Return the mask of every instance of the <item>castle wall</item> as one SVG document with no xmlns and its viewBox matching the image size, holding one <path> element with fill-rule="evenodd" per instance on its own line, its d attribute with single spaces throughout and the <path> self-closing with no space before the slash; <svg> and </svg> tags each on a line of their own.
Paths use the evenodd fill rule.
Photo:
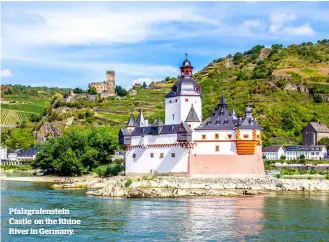
<svg viewBox="0 0 329 242">
<path fill-rule="evenodd" d="M 188 170 L 188 150 L 181 147 L 157 147 L 155 148 L 138 148 L 132 149 L 127 151 L 126 156 L 126 174 L 149 174 L 152 169 L 156 173 L 164 174 L 169 173 L 175 173 L 186 174 Z M 172 153 L 176 155 L 172 158 Z M 151 157 L 151 153 L 153 153 L 153 157 Z M 163 154 L 163 158 L 161 158 L 161 154 Z"/>
<path fill-rule="evenodd" d="M 221 155 L 195 154 L 191 154 L 189 158 L 189 175 L 193 176 L 194 175 L 248 175 L 246 174 L 265 175 L 264 164 L 262 158 L 262 153 L 261 146 L 257 146 L 256 150 L 254 155 Z"/>
</svg>

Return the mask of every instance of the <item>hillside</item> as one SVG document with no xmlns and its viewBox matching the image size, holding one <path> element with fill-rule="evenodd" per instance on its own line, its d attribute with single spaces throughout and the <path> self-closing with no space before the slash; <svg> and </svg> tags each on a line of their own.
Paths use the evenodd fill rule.
<svg viewBox="0 0 329 242">
<path fill-rule="evenodd" d="M 329 124 L 329 40 L 322 40 L 316 44 L 306 43 L 284 47 L 280 45 L 274 45 L 270 48 L 258 45 L 243 53 L 237 53 L 214 61 L 193 76 L 199 82 L 202 89 L 203 117 L 208 117 L 216 105 L 223 91 L 231 108 L 234 108 L 238 115 L 243 115 L 246 103 L 253 107 L 253 113 L 263 129 L 263 141 L 265 145 L 278 143 L 283 144 L 298 144 L 301 140 L 301 129 L 310 121 L 319 121 Z M 38 131 L 36 137 L 41 138 L 50 137 L 77 128 L 81 129 L 103 127 L 107 127 L 109 134 L 116 136 L 119 128 L 124 126 L 128 119 L 130 113 L 137 115 L 139 108 L 143 109 L 145 115 L 151 122 L 158 117 L 164 119 L 164 96 L 169 90 L 175 79 L 167 77 L 165 81 L 151 84 L 147 89 L 137 87 L 137 95 L 124 97 L 124 99 L 113 97 L 104 100 L 100 98 L 94 101 L 87 101 L 82 98 L 72 102 L 56 101 L 48 110 L 46 116 L 33 128 Z"/>
</svg>

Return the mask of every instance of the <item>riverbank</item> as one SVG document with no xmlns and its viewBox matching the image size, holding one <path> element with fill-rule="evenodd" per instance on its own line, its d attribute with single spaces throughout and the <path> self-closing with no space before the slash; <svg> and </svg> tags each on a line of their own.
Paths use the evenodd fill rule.
<svg viewBox="0 0 329 242">
<path fill-rule="evenodd" d="M 87 185 L 89 191 L 85 194 L 96 196 L 121 197 L 133 198 L 146 197 L 170 197 L 193 196 L 229 196 L 252 195 L 265 193 L 273 191 L 329 191 L 329 180 L 279 179 L 267 176 L 249 177 L 185 177 L 163 176 L 157 177 L 115 177 L 104 180 L 102 183 L 94 183 L 97 187 L 92 184 Z"/>
<path fill-rule="evenodd" d="M 228 177 L 187 177 L 165 176 L 120 176 L 104 178 L 100 178 L 94 175 L 90 175 L 79 177 L 72 177 L 70 182 L 64 182 L 65 178 L 61 178 L 61 183 L 58 183 L 58 177 L 53 176 L 31 177 L 1 177 L 1 180 L 14 181 L 45 182 L 50 182 L 54 183 L 52 189 L 87 189 L 86 195 L 110 197 L 124 197 L 128 198 L 157 197 L 161 198 L 189 196 L 235 196 L 254 195 L 276 191 L 329 191 L 329 180 L 319 179 L 279 179 L 269 176 L 260 176 L 252 177 L 248 176 Z"/>
<path fill-rule="evenodd" d="M 29 182 L 40 182 L 58 183 L 59 178 L 63 183 L 65 180 L 65 178 L 72 181 L 72 183 L 80 182 L 84 182 L 84 183 L 89 181 L 95 179 L 95 176 L 93 175 L 89 175 L 78 177 L 69 177 L 49 176 L 35 176 L 30 175 L 26 176 L 0 176 L 0 180 L 6 181 L 10 181 Z"/>
</svg>

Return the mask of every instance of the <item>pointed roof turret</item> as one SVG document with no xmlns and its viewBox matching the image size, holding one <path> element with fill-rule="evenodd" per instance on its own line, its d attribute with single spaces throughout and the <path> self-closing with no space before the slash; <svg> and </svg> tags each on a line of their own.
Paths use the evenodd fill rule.
<svg viewBox="0 0 329 242">
<path fill-rule="evenodd" d="M 136 125 L 139 127 L 145 127 L 145 119 L 143 114 L 142 109 L 139 109 L 139 115 L 136 121 Z"/>
<path fill-rule="evenodd" d="M 224 94 L 222 94 L 220 101 L 218 105 L 219 105 L 219 107 L 223 108 L 227 108 L 228 106 L 228 105 L 225 99 Z"/>
<path fill-rule="evenodd" d="M 200 120 L 193 106 L 194 105 L 192 105 L 190 110 L 185 121 L 186 122 L 200 122 Z"/>
<path fill-rule="evenodd" d="M 127 127 L 136 127 L 137 126 L 135 118 L 133 114 L 131 114 L 128 122 L 126 126 Z"/>
<path fill-rule="evenodd" d="M 157 119 L 156 119 L 152 125 L 152 127 L 159 127 L 164 125 L 163 121 L 159 118 Z"/>
</svg>

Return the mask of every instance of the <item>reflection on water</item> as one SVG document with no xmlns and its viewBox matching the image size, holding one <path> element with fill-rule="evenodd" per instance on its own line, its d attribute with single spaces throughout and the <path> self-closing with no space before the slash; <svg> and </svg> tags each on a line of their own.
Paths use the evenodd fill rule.
<svg viewBox="0 0 329 242">
<path fill-rule="evenodd" d="M 65 191 L 51 190 L 48 185 L 43 185 L 24 182 L 3 182 L 1 187 L 2 191 L 2 222 L 3 226 L 2 235 L 5 239 L 13 241 L 50 241 L 174 241 L 178 240 L 189 241 L 283 241 L 325 241 L 329 236 L 328 226 L 329 222 L 329 193 L 286 193 L 252 197 L 194 197 L 174 199 L 115 199 L 85 196 L 84 191 L 76 190 Z M 82 225 L 58 226 L 56 228 L 75 228 L 75 234 L 71 236 L 50 236 L 30 235 L 26 236 L 8 235 L 8 207 L 29 208 L 61 208 L 70 209 L 71 216 L 82 221 Z M 49 230 L 55 227 L 48 225 Z M 25 227 L 17 225 L 17 229 Z"/>
</svg>

